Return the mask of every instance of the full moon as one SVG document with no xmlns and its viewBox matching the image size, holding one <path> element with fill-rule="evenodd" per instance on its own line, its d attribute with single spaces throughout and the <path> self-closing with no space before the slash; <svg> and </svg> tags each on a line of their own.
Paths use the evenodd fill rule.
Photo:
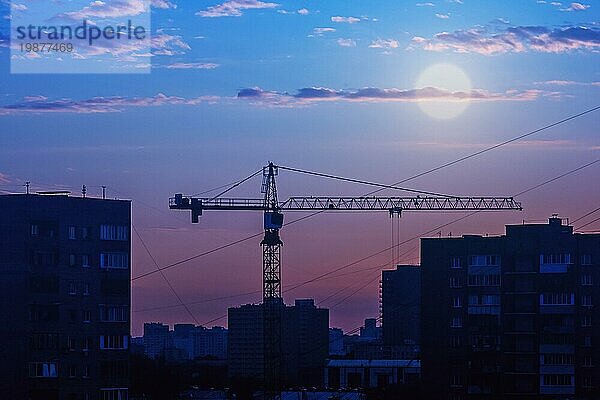
<svg viewBox="0 0 600 400">
<path fill-rule="evenodd" d="M 437 64 L 429 67 L 421 73 L 416 83 L 416 88 L 435 87 L 433 88 L 444 89 L 452 92 L 459 91 L 469 91 L 471 88 L 471 83 L 468 77 L 463 70 L 451 64 Z M 422 111 L 433 118 L 442 119 L 451 119 L 461 114 L 468 106 L 468 100 L 453 100 L 431 101 L 430 100 L 417 102 Z"/>
</svg>

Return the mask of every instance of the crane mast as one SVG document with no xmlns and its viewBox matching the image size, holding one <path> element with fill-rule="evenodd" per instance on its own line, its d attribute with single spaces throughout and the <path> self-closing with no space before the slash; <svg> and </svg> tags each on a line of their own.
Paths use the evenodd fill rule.
<svg viewBox="0 0 600 400">
<path fill-rule="evenodd" d="M 360 211 L 364 212 L 387 211 L 392 215 L 407 211 L 463 211 L 484 210 L 489 211 L 522 210 L 521 204 L 510 197 L 467 197 L 445 196 L 385 197 L 378 196 L 346 197 L 316 196 L 298 196 L 279 202 L 277 194 L 276 178 L 279 168 L 271 162 L 263 168 L 263 178 L 261 191 L 264 195 L 262 199 L 242 198 L 206 198 L 186 197 L 179 193 L 169 200 L 170 209 L 191 211 L 192 223 L 197 223 L 204 210 L 237 211 L 263 211 L 264 236 L 261 242 L 263 257 L 263 300 L 264 392 L 264 400 L 277 400 L 281 398 L 282 381 L 281 377 L 282 361 L 282 324 L 284 305 L 281 290 L 281 249 L 283 245 L 279 232 L 283 225 L 284 216 L 282 211 Z"/>
</svg>

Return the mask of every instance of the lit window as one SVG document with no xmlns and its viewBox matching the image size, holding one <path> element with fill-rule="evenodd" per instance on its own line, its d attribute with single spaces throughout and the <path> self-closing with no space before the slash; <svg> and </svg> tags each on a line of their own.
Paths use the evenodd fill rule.
<svg viewBox="0 0 600 400">
<path fill-rule="evenodd" d="M 100 268 L 117 269 L 129 269 L 129 255 L 126 253 L 100 253 Z"/>
<path fill-rule="evenodd" d="M 100 234 L 100 239 L 104 240 L 127 241 L 129 237 L 129 230 L 127 226 L 105 225 L 101 225 Z"/>
<path fill-rule="evenodd" d="M 29 377 L 46 378 L 53 378 L 57 377 L 57 366 L 56 362 L 36 362 L 32 363 L 29 363 L 28 367 L 29 371 Z"/>
</svg>

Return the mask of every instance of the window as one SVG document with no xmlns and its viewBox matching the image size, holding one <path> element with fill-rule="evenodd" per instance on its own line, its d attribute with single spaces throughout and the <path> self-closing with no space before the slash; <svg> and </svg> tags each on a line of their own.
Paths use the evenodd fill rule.
<svg viewBox="0 0 600 400">
<path fill-rule="evenodd" d="M 39 225 L 35 224 L 31 224 L 31 236 L 39 236 Z"/>
<path fill-rule="evenodd" d="M 57 377 L 57 362 L 34 362 L 28 364 L 29 377 L 42 378 L 53 378 Z"/>
<path fill-rule="evenodd" d="M 85 311 L 82 311 L 82 321 L 85 322 L 91 322 L 91 311 L 87 310 L 83 310 Z"/>
<path fill-rule="evenodd" d="M 584 336 L 584 341 L 583 345 L 587 347 L 591 347 L 592 345 L 592 337 L 590 336 Z"/>
<path fill-rule="evenodd" d="M 76 377 L 77 370 L 75 365 L 74 367 L 73 365 L 69 367 L 69 377 L 72 378 Z"/>
<path fill-rule="evenodd" d="M 481 273 L 477 274 L 469 274 L 468 278 L 468 282 L 469 286 L 500 286 L 500 274 L 486 274 Z"/>
<path fill-rule="evenodd" d="M 500 255 L 472 255 L 469 259 L 469 266 L 500 266 Z"/>
<path fill-rule="evenodd" d="M 592 361 L 592 356 L 590 355 L 584 355 L 583 361 L 583 365 L 584 367 L 588 367 L 593 366 Z"/>
<path fill-rule="evenodd" d="M 543 385 L 546 386 L 571 386 L 573 377 L 572 375 L 543 375 Z"/>
<path fill-rule="evenodd" d="M 582 295 L 581 298 L 581 305 L 585 307 L 591 307 L 592 305 L 592 296 L 590 295 Z"/>
<path fill-rule="evenodd" d="M 121 336 L 123 335 L 101 335 L 100 338 L 100 349 L 128 349 L 128 335 Z"/>
<path fill-rule="evenodd" d="M 129 269 L 129 255 L 126 253 L 100 253 L 100 268 L 117 269 Z"/>
<path fill-rule="evenodd" d="M 90 262 L 90 258 L 89 255 L 86 254 L 81 256 L 81 261 L 82 267 L 83 267 L 87 268 L 91 266 Z"/>
<path fill-rule="evenodd" d="M 580 260 L 581 265 L 591 265 L 592 263 L 592 259 L 591 255 L 587 254 L 585 255 L 581 255 Z"/>
<path fill-rule="evenodd" d="M 574 293 L 566 293 L 544 293 L 540 295 L 540 305 L 575 305 L 574 298 Z"/>
<path fill-rule="evenodd" d="M 76 348 L 76 341 L 74 337 L 70 336 L 68 336 L 67 339 L 67 348 L 70 350 L 75 350 Z"/>
<path fill-rule="evenodd" d="M 77 263 L 76 256 L 75 254 L 70 254 L 69 257 L 69 265 L 72 266 L 76 266 Z"/>
<path fill-rule="evenodd" d="M 76 227 L 74 226 L 69 226 L 68 234 L 68 238 L 71 240 L 75 240 L 77 238 L 76 233 Z"/>
<path fill-rule="evenodd" d="M 83 345 L 82 349 L 83 351 L 87 351 L 91 349 L 93 338 L 90 336 L 86 336 L 83 341 Z"/>
<path fill-rule="evenodd" d="M 128 389 L 122 388 L 114 388 L 116 389 L 108 388 L 101 388 L 100 391 L 100 395 L 99 400 L 128 400 Z"/>
<path fill-rule="evenodd" d="M 568 253 L 560 253 L 556 254 L 543 254 L 540 256 L 540 260 L 541 264 L 571 264 L 571 255 Z"/>
<path fill-rule="evenodd" d="M 82 294 L 86 296 L 89 295 L 90 295 L 90 286 L 89 282 L 83 282 L 82 285 Z"/>
<path fill-rule="evenodd" d="M 30 346 L 32 350 L 54 350 L 58 349 L 58 334 L 40 333 L 35 333 L 30 338 Z"/>
<path fill-rule="evenodd" d="M 469 305 L 500 305 L 500 296 L 498 295 L 470 295 L 469 298 Z"/>
<path fill-rule="evenodd" d="M 461 386 L 462 384 L 462 376 L 458 375 L 452 375 L 450 379 L 450 385 L 453 386 Z"/>
<path fill-rule="evenodd" d="M 580 281 L 581 285 L 586 286 L 591 286 L 593 283 L 592 276 L 589 274 L 584 274 L 580 276 Z"/>
<path fill-rule="evenodd" d="M 82 365 L 82 378 L 89 378 L 89 367 L 88 365 L 84 365 L 83 367 Z"/>
<path fill-rule="evenodd" d="M 451 256 L 450 264 L 451 268 L 461 268 L 461 258 L 456 256 L 452 257 Z"/>
<path fill-rule="evenodd" d="M 543 354 L 543 365 L 574 365 L 574 354 L 558 353 L 556 354 Z"/>
<path fill-rule="evenodd" d="M 582 318 L 582 327 L 591 327 L 592 325 L 592 319 L 591 315 L 584 315 Z"/>
<path fill-rule="evenodd" d="M 100 234 L 100 240 L 106 240 L 127 241 L 129 237 L 129 231 L 127 226 L 105 225 L 101 225 Z"/>
<path fill-rule="evenodd" d="M 128 321 L 129 314 L 128 310 L 128 306 L 124 305 L 99 305 L 100 317 L 100 321 L 105 322 L 124 322 Z"/>
<path fill-rule="evenodd" d="M 453 296 L 452 299 L 452 307 L 454 308 L 458 308 L 462 307 L 461 297 L 459 296 Z"/>
<path fill-rule="evenodd" d="M 461 328 L 462 326 L 462 318 L 459 316 L 454 316 L 453 318 L 452 316 L 451 327 L 454 328 Z"/>
<path fill-rule="evenodd" d="M 460 279 L 458 276 L 454 276 L 449 278 L 449 287 L 452 288 L 460 288 L 461 286 Z"/>
<path fill-rule="evenodd" d="M 72 295 L 76 295 L 77 293 L 77 285 L 76 281 L 69 281 L 68 288 L 68 294 Z"/>
<path fill-rule="evenodd" d="M 461 346 L 461 336 L 457 335 L 453 335 L 451 336 L 450 345 L 452 348 L 456 348 Z"/>
</svg>

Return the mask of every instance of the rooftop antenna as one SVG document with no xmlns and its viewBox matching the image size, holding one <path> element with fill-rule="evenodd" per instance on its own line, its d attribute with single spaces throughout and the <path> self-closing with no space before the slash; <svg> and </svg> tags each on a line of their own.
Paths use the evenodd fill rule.
<svg viewBox="0 0 600 400">
<path fill-rule="evenodd" d="M 24 186 L 26 187 L 26 194 L 29 194 L 30 192 L 29 190 L 30 186 L 31 181 L 30 183 L 30 181 L 26 181 Z"/>
<path fill-rule="evenodd" d="M 100 186 L 102 187 L 102 199 L 106 199 L 106 186 L 104 185 Z"/>
<path fill-rule="evenodd" d="M 85 198 L 86 196 L 87 190 L 86 185 L 82 185 L 82 197 Z"/>
</svg>

